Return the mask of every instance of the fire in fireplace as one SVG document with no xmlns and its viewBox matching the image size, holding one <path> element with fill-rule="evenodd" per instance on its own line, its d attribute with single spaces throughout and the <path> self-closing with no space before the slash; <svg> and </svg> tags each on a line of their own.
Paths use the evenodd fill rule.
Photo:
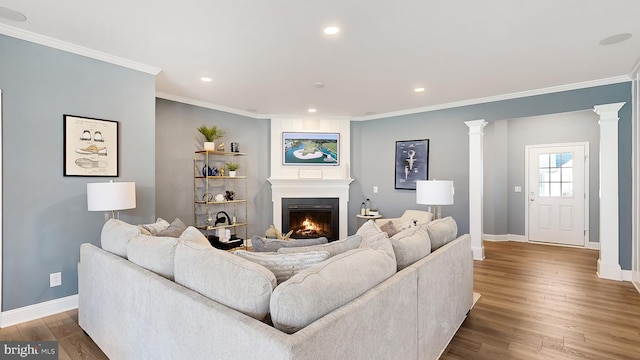
<svg viewBox="0 0 640 360">
<path fill-rule="evenodd" d="M 292 231 L 291 238 L 295 238 L 299 239 L 306 238 L 326 237 L 330 241 L 337 240 L 339 235 L 339 198 L 282 198 L 282 223 L 283 233 Z"/>
</svg>

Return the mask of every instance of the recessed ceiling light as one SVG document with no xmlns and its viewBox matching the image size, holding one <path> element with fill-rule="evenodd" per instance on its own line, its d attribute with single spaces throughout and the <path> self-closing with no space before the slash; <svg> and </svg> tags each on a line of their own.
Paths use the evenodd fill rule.
<svg viewBox="0 0 640 360">
<path fill-rule="evenodd" d="M 200 80 L 204 82 L 211 82 L 212 80 L 212 78 L 208 77 L 201 77 Z"/>
<path fill-rule="evenodd" d="M 339 33 L 340 29 L 337 27 L 333 26 L 329 26 L 324 29 L 324 33 L 328 35 L 335 35 Z"/>
<path fill-rule="evenodd" d="M 425 88 L 421 87 L 416 87 L 414 90 L 414 92 L 418 93 L 420 92 L 424 92 L 425 90 Z"/>
<path fill-rule="evenodd" d="M 308 111 L 310 113 L 314 113 L 318 110 L 314 108 L 313 108 L 309 108 Z"/>
<path fill-rule="evenodd" d="M 602 45 L 611 45 L 615 44 L 620 43 L 629 39 L 633 36 L 629 33 L 620 33 L 622 34 L 617 34 L 606 38 L 600 41 L 599 44 Z"/>
<path fill-rule="evenodd" d="M 324 87 L 324 83 L 319 82 L 315 82 L 317 83 L 314 83 L 314 87 L 320 89 Z"/>
<path fill-rule="evenodd" d="M 26 16 L 23 14 L 19 12 L 12 9 L 0 6 L 0 18 L 3 18 L 8 20 L 17 21 L 26 21 Z"/>
</svg>

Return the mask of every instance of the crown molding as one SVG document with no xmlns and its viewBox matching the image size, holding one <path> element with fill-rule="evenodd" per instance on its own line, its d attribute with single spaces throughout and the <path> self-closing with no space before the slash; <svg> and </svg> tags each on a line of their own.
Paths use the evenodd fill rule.
<svg viewBox="0 0 640 360">
<path fill-rule="evenodd" d="M 59 40 L 53 38 L 0 23 L 0 33 L 12 37 L 50 47 L 101 61 L 150 74 L 157 75 L 162 69 L 144 64 L 81 46 L 71 43 Z"/>
<path fill-rule="evenodd" d="M 168 100 L 182 103 L 210 109 L 216 110 L 248 117 L 258 119 L 269 119 L 271 116 L 264 114 L 258 114 L 250 112 L 211 103 L 199 100 L 197 100 L 167 93 L 156 91 L 156 97 Z"/>
<path fill-rule="evenodd" d="M 423 107 L 403 110 L 392 112 L 377 114 L 369 116 L 357 116 L 352 118 L 352 121 L 363 121 L 407 115 L 432 111 L 459 107 L 514 99 L 560 92 L 612 84 L 631 81 L 632 77 L 625 75 L 595 80 L 552 87 L 542 88 L 507 94 L 453 102 Z"/>
</svg>

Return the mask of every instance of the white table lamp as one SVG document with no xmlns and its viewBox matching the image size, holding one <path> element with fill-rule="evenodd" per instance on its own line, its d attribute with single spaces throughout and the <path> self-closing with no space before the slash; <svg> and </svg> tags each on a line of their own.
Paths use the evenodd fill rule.
<svg viewBox="0 0 640 360">
<path fill-rule="evenodd" d="M 115 218 L 116 211 L 135 208 L 136 204 L 135 182 L 115 182 L 111 181 L 107 183 L 87 183 L 87 197 L 88 211 L 112 211 L 112 218 Z"/>
<path fill-rule="evenodd" d="M 429 211 L 430 211 L 434 214 L 434 219 L 437 219 L 441 217 L 441 205 L 450 205 L 454 204 L 454 190 L 453 181 L 447 180 L 420 180 L 416 182 L 416 203 L 419 204 L 430 205 Z M 431 205 L 434 207 L 433 211 L 431 211 Z"/>
</svg>

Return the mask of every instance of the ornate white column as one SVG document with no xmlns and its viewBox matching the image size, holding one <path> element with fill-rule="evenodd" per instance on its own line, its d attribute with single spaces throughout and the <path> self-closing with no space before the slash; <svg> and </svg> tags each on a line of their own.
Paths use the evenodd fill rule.
<svg viewBox="0 0 640 360">
<path fill-rule="evenodd" d="M 623 276 L 619 262 L 619 209 L 618 186 L 618 112 L 625 102 L 593 106 L 593 111 L 599 115 L 600 135 L 600 157 L 599 161 L 600 169 L 600 186 L 599 190 L 600 196 L 600 219 L 599 226 L 600 256 L 597 266 L 598 277 L 621 281 Z"/>
<path fill-rule="evenodd" d="M 469 128 L 469 213 L 471 245 L 474 260 L 484 260 L 483 231 L 483 202 L 482 204 L 483 193 L 483 129 L 488 123 L 482 119 L 481 120 L 467 121 L 465 123 Z"/>
</svg>

